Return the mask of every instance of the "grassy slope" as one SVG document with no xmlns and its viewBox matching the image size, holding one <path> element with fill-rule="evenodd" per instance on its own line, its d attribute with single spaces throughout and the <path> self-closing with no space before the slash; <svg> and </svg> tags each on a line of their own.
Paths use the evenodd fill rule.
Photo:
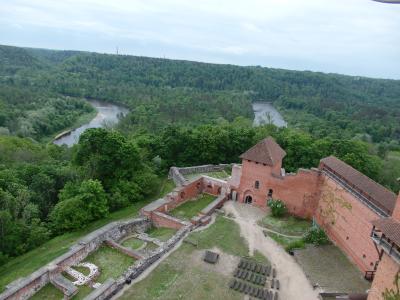
<svg viewBox="0 0 400 300">
<path fill-rule="evenodd" d="M 303 235 L 306 231 L 311 225 L 311 222 L 307 220 L 303 220 L 292 216 L 289 216 L 281 218 L 276 218 L 269 215 L 260 220 L 260 225 L 271 230 L 287 235 L 299 236 Z"/>
<path fill-rule="evenodd" d="M 195 216 L 203 209 L 214 200 L 217 199 L 215 198 L 217 197 L 206 194 L 202 194 L 199 198 L 188 201 L 177 207 L 170 212 L 170 214 L 178 218 L 185 219 L 190 219 Z"/>
<path fill-rule="evenodd" d="M 125 247 L 127 247 L 133 249 L 137 249 L 143 246 L 145 242 L 141 240 L 134 238 L 130 238 L 126 240 L 121 244 Z"/>
<path fill-rule="evenodd" d="M 240 231 L 238 225 L 231 220 L 219 216 L 214 224 L 203 231 L 191 233 L 189 239 L 198 241 L 198 248 L 187 244 L 182 244 L 180 248 L 173 253 L 164 261 L 145 279 L 131 287 L 124 293 L 120 299 L 161 299 L 165 300 L 180 299 L 227 299 L 238 300 L 243 299 L 243 295 L 233 291 L 228 288 L 228 283 L 232 276 L 227 276 L 223 274 L 215 272 L 202 262 L 199 264 L 193 263 L 193 256 L 199 250 L 217 247 L 229 254 L 243 256 L 248 255 L 248 247 L 245 240 L 240 235 Z"/>
<path fill-rule="evenodd" d="M 117 279 L 128 267 L 134 263 L 135 259 L 128 256 L 113 248 L 105 246 L 101 246 L 98 250 L 88 256 L 85 260 L 85 262 L 89 262 L 94 264 L 99 267 L 100 271 L 100 275 L 96 278 L 96 282 L 104 283 L 108 278 L 112 278 Z"/>
<path fill-rule="evenodd" d="M 159 239 L 161 241 L 166 241 L 172 237 L 176 232 L 177 230 L 169 228 L 154 228 L 154 227 L 147 231 L 147 234 L 151 237 Z"/>
<path fill-rule="evenodd" d="M 0 268 L 0 292 L 3 291 L 6 285 L 20 277 L 26 276 L 43 266 L 62 254 L 68 251 L 69 247 L 81 238 L 92 231 L 97 229 L 113 221 L 137 216 L 140 209 L 141 208 L 148 203 L 162 196 L 174 188 L 174 184 L 164 178 L 160 184 L 160 191 L 145 201 L 140 202 L 123 209 L 110 214 L 108 217 L 97 221 L 90 224 L 85 228 L 79 231 L 64 234 L 54 238 L 37 248 L 29 252 L 10 261 Z"/>
<path fill-rule="evenodd" d="M 29 299 L 34 300 L 48 300 L 61 299 L 63 298 L 63 294 L 61 291 L 51 284 L 48 284 L 44 287 L 32 297 Z"/>
</svg>

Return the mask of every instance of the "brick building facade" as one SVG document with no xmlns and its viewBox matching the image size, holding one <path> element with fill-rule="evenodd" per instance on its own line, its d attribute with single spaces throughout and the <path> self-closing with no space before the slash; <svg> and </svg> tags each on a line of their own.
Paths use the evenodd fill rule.
<svg viewBox="0 0 400 300">
<path fill-rule="evenodd" d="M 383 299 L 382 293 L 386 287 L 393 287 L 394 275 L 398 273 L 400 260 L 395 260 L 383 250 L 379 250 L 371 238 L 371 232 L 378 229 L 383 224 L 375 222 L 390 219 L 394 222 L 400 222 L 400 197 L 396 200 L 396 195 L 340 160 L 332 156 L 322 159 L 318 168 L 309 170 L 301 169 L 295 174 L 286 174 L 281 165 L 286 153 L 270 136 L 260 142 L 241 155 L 242 164 L 233 167 L 230 182 L 231 198 L 237 201 L 254 205 L 263 209 L 267 208 L 268 199 L 275 198 L 284 201 L 290 213 L 300 217 L 314 219 L 320 226 L 324 228 L 332 241 L 345 252 L 348 257 L 357 265 L 360 270 L 368 275 L 373 276 L 376 272 L 376 277 L 373 283 L 369 299 Z M 400 244 L 400 224 L 398 230 L 398 244 L 394 244 L 391 251 Z"/>
</svg>

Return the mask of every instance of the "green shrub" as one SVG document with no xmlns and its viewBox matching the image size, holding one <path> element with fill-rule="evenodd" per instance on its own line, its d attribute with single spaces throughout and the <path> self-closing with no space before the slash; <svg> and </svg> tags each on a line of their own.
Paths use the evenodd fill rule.
<svg viewBox="0 0 400 300">
<path fill-rule="evenodd" d="M 304 240 L 307 244 L 308 243 L 316 245 L 325 245 L 329 243 L 329 239 L 324 230 L 318 227 L 312 227 L 305 233 Z"/>
<path fill-rule="evenodd" d="M 282 201 L 278 199 L 272 199 L 268 201 L 268 206 L 270 207 L 272 216 L 275 217 L 282 217 L 286 214 L 287 210 L 286 206 L 283 201 Z"/>
<path fill-rule="evenodd" d="M 301 249 L 305 248 L 305 243 L 304 239 L 300 239 L 293 241 L 288 244 L 285 248 L 285 249 L 287 252 L 291 251 L 295 249 Z"/>
</svg>

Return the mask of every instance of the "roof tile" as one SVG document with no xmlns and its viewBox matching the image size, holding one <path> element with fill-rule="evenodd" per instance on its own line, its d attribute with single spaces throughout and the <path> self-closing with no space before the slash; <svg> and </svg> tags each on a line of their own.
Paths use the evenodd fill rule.
<svg viewBox="0 0 400 300">
<path fill-rule="evenodd" d="M 253 161 L 260 163 L 266 164 L 270 166 L 274 166 L 278 162 L 279 162 L 285 157 L 286 153 L 275 141 L 272 137 L 269 137 L 264 139 L 248 150 L 240 156 L 240 158 Z"/>
<path fill-rule="evenodd" d="M 396 200 L 396 194 L 395 194 L 352 167 L 344 162 L 333 156 L 329 156 L 321 160 L 322 166 L 324 165 L 339 175 L 348 183 L 353 186 L 364 194 L 368 196 L 370 201 L 391 215 L 394 209 L 395 204 Z"/>
</svg>

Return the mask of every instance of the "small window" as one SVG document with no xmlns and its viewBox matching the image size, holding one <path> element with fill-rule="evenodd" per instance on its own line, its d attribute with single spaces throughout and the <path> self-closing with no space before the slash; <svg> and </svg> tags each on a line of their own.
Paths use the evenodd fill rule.
<svg viewBox="0 0 400 300">
<path fill-rule="evenodd" d="M 366 256 L 367 255 L 363 254 L 363 258 L 366 258 Z"/>
<path fill-rule="evenodd" d="M 271 190 L 270 188 L 268 192 L 268 197 L 271 198 L 272 198 L 273 192 L 272 188 Z"/>
<path fill-rule="evenodd" d="M 347 235 L 346 240 L 349 240 L 349 237 Z"/>
<path fill-rule="evenodd" d="M 259 181 L 255 181 L 255 188 L 258 189 L 259 189 Z"/>
</svg>

